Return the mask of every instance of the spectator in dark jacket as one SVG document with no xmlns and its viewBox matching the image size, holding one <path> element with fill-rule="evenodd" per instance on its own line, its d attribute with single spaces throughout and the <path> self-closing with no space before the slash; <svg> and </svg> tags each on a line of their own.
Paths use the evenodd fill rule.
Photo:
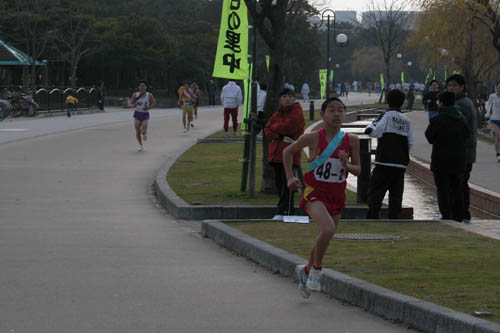
<svg viewBox="0 0 500 333">
<path fill-rule="evenodd" d="M 438 114 L 438 109 L 437 96 L 439 92 L 439 85 L 437 80 L 432 80 L 430 83 L 430 90 L 429 90 L 425 93 L 424 94 L 422 98 L 422 103 L 424 104 L 425 110 L 429 112 L 428 113 L 429 120 L 433 117 Z"/>
<path fill-rule="evenodd" d="M 286 88 L 280 92 L 280 106 L 277 112 L 273 114 L 265 126 L 264 131 L 267 138 L 271 140 L 268 151 L 268 163 L 274 168 L 275 174 L 275 182 L 279 197 L 276 214 L 273 219 L 282 220 L 284 215 L 294 215 L 294 206 L 293 193 L 288 189 L 286 176 L 283 164 L 283 150 L 291 143 L 300 137 L 304 133 L 305 122 L 301 105 L 295 101 L 295 94 L 293 90 Z M 301 153 L 299 152 L 293 155 L 293 164 L 294 168 L 300 167 L 301 157 Z"/>
<path fill-rule="evenodd" d="M 368 203 L 369 209 L 367 215 L 367 219 L 378 219 L 383 199 L 387 191 L 389 191 L 389 218 L 393 219 L 397 219 L 401 212 L 404 187 L 404 175 L 409 162 L 409 152 L 413 142 L 413 137 L 411 124 L 408 118 L 400 111 L 405 101 L 405 95 L 400 89 L 392 89 L 387 95 L 387 101 L 389 105 L 389 109 L 375 122 L 367 126 L 365 133 L 378 139 L 375 163 L 375 167 L 372 172 L 369 184 L 368 193 Z"/>
<path fill-rule="evenodd" d="M 471 215 L 469 210 L 470 204 L 470 191 L 468 183 L 472 169 L 473 163 L 475 163 L 476 158 L 477 136 L 477 130 L 478 118 L 477 111 L 473 103 L 466 95 L 466 82 L 464 76 L 458 74 L 454 74 L 447 79 L 447 90 L 455 94 L 456 103 L 460 108 L 460 110 L 469 129 L 469 135 L 465 142 L 465 161 L 466 159 L 465 171 L 463 181 L 464 209 L 465 209 L 463 222 L 470 223 Z"/>
<path fill-rule="evenodd" d="M 439 95 L 440 105 L 438 115 L 432 118 L 425 132 L 428 142 L 432 144 L 431 166 L 437 190 L 438 205 L 443 219 L 452 219 L 459 222 L 463 220 L 464 214 L 463 180 L 466 162 L 465 142 L 469 135 L 469 130 L 465 122 L 459 106 L 455 104 L 455 95 L 450 92 L 444 92 Z"/>
</svg>

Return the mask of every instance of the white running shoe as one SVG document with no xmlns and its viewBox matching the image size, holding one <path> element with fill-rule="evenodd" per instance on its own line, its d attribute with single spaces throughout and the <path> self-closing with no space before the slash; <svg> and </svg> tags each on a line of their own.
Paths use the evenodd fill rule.
<svg viewBox="0 0 500 333">
<path fill-rule="evenodd" d="M 229 133 L 227 132 L 225 132 L 225 136 L 228 137 L 229 135 Z"/>
<path fill-rule="evenodd" d="M 313 291 L 317 291 L 317 292 L 321 291 L 320 278 L 322 270 L 316 270 L 318 269 L 310 268 L 308 279 L 306 283 L 307 288 Z"/>
<path fill-rule="evenodd" d="M 233 136 L 239 136 L 238 133 L 239 132 L 233 132 Z"/>
<path fill-rule="evenodd" d="M 195 127 L 194 122 L 191 122 L 190 126 L 193 128 Z"/>
<path fill-rule="evenodd" d="M 185 126 L 183 131 L 185 134 L 188 130 Z"/>
<path fill-rule="evenodd" d="M 497 154 L 496 156 L 497 162 L 500 162 L 500 154 Z"/>
<path fill-rule="evenodd" d="M 298 265 L 295 267 L 295 271 L 299 280 L 299 290 L 301 294 L 304 298 L 309 298 L 311 294 L 311 291 L 307 288 L 306 284 L 308 279 L 308 275 L 306 275 L 305 270 L 306 265 Z"/>
<path fill-rule="evenodd" d="M 137 150 L 140 151 L 144 151 L 144 146 L 142 145 L 140 145 Z"/>
<path fill-rule="evenodd" d="M 279 221 L 283 221 L 284 216 L 282 215 L 275 215 L 272 219 L 272 220 Z"/>
<path fill-rule="evenodd" d="M 148 137 L 146 134 L 143 134 L 143 141 L 147 141 Z"/>
</svg>

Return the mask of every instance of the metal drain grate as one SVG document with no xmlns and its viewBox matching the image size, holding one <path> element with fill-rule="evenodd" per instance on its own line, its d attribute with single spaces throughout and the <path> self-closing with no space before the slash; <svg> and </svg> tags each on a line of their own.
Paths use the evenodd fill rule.
<svg viewBox="0 0 500 333">
<path fill-rule="evenodd" d="M 335 234 L 334 238 L 338 239 L 351 240 L 376 240 L 380 241 L 391 240 L 398 240 L 405 239 L 408 237 L 396 236 L 398 235 L 380 234 L 375 234 L 355 233 L 338 233 L 340 234 Z"/>
</svg>

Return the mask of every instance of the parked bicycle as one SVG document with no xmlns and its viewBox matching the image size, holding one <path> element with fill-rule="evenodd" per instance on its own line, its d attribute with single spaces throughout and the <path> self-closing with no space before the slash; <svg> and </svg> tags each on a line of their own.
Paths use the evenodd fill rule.
<svg viewBox="0 0 500 333">
<path fill-rule="evenodd" d="M 6 101 L 11 105 L 6 111 L 2 111 L 2 113 L 9 113 L 5 116 L 3 116 L 2 120 L 10 114 L 11 117 L 18 117 L 22 115 L 29 117 L 37 115 L 39 109 L 39 105 L 37 104 L 29 93 L 17 92 L 11 92 L 5 88 L 3 93 L 4 101 Z"/>
</svg>

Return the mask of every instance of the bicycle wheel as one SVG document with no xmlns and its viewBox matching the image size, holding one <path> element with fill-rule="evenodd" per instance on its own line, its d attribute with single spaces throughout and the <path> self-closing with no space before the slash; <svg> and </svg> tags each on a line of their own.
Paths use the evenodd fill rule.
<svg viewBox="0 0 500 333">
<path fill-rule="evenodd" d="M 23 113 L 23 112 L 22 108 L 17 105 L 13 105 L 13 107 L 10 114 L 12 117 L 16 118 L 22 115 Z"/>
</svg>

